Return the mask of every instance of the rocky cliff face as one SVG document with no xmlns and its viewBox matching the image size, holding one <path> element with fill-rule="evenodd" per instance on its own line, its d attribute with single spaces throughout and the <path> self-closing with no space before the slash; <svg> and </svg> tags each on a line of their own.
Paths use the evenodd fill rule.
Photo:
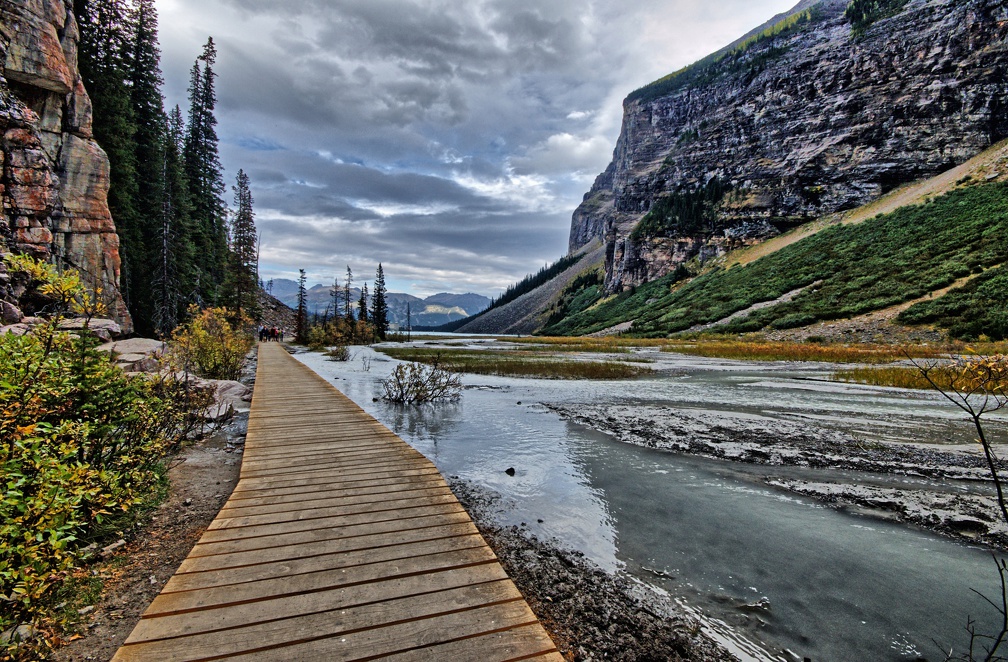
<svg viewBox="0 0 1008 662">
<path fill-rule="evenodd" d="M 77 69 L 78 31 L 70 0 L 0 0 L 0 200 L 0 254 L 13 249 L 79 269 L 90 286 L 100 286 L 112 304 L 110 314 L 128 332 L 133 325 L 119 292 L 120 261 L 116 229 L 108 209 L 109 163 L 105 154 L 94 140 L 91 130 L 91 104 Z M 16 294 L 5 273 L 0 273 L 0 299 L 7 299 L 6 318 L 17 316 L 9 304 Z"/>
<path fill-rule="evenodd" d="M 573 215 L 569 247 L 573 253 L 597 237 L 607 243 L 607 288 L 617 290 L 662 276 L 687 259 L 707 257 L 764 239 L 810 218 L 858 206 L 903 183 L 946 171 L 1008 135 L 1008 6 L 1001 0 L 911 0 L 897 16 L 875 23 L 862 37 L 855 37 L 843 15 L 847 0 L 822 0 L 807 24 L 726 56 L 684 85 L 650 86 L 625 100 L 623 128 L 610 163 Z M 693 236 L 631 236 L 631 232 L 655 201 L 675 191 L 702 185 L 715 176 L 733 187 L 718 208 L 716 226 Z"/>
</svg>

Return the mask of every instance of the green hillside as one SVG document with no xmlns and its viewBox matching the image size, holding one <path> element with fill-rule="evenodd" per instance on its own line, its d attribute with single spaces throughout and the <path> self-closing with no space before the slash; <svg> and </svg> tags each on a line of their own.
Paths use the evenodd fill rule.
<svg viewBox="0 0 1008 662">
<path fill-rule="evenodd" d="M 683 271 L 588 306 L 583 292 L 569 291 L 565 297 L 581 305 L 542 331 L 551 335 L 581 335 L 633 320 L 634 335 L 661 336 L 720 321 L 755 304 L 772 301 L 788 293 L 807 288 L 790 301 L 762 308 L 717 326 L 719 331 L 740 332 L 799 327 L 825 320 L 848 318 L 916 299 L 951 285 L 959 278 L 983 273 L 967 285 L 932 301 L 910 307 L 901 318 L 906 323 L 934 323 L 965 339 L 983 334 L 995 339 L 1006 338 L 1005 309 L 1008 299 L 1004 264 L 1008 255 L 1008 183 L 990 183 L 957 190 L 921 205 L 904 207 L 859 224 L 833 226 L 744 266 L 712 270 L 676 287 Z M 581 282 L 580 287 L 598 287 Z"/>
</svg>

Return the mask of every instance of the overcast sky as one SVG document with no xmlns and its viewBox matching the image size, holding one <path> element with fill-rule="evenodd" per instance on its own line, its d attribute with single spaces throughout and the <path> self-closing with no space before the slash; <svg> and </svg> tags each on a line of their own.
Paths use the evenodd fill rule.
<svg viewBox="0 0 1008 662">
<path fill-rule="evenodd" d="M 507 286 L 566 253 L 571 214 L 594 179 L 608 165 L 620 128 L 623 98 L 634 89 L 705 56 L 794 4 L 797 0 L 321 0 L 158 0 L 166 104 L 187 106 L 188 71 L 209 35 L 217 44 L 218 135 L 228 192 L 240 167 L 250 175 L 257 226 L 262 231 L 261 268 L 262 277 L 296 277 L 299 267 L 308 271 L 309 283 L 330 282 L 350 265 L 358 282 L 372 280 L 378 262 L 382 262 L 389 289 L 423 296 L 444 291 L 496 295 Z"/>
</svg>

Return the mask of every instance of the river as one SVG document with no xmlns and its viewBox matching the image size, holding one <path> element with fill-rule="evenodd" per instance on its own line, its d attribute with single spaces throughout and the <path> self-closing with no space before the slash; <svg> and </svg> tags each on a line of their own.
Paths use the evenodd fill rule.
<svg viewBox="0 0 1008 662">
<path fill-rule="evenodd" d="M 753 364 L 655 355 L 662 374 L 630 381 L 592 382 L 465 376 L 463 397 L 455 403 L 402 408 L 376 399 L 395 362 L 370 349 L 354 348 L 351 362 L 328 362 L 319 354 L 298 354 L 299 358 L 431 460 L 447 475 L 467 480 L 501 495 L 500 520 L 581 551 L 603 568 L 619 571 L 673 595 L 680 602 L 703 613 L 710 629 L 750 659 L 875 660 L 945 659 L 935 642 L 962 650 L 968 616 L 977 620 L 979 632 L 992 631 L 996 613 L 969 589 L 993 590 L 998 577 L 990 553 L 902 525 L 839 511 L 764 485 L 764 468 L 670 453 L 618 442 L 604 434 L 564 421 L 541 403 L 636 402 L 691 408 L 708 416 L 750 417 L 754 426 L 771 419 L 799 424 L 808 417 L 842 429 L 889 440 L 959 443 L 970 439 L 956 412 L 930 395 L 865 387 L 825 385 L 825 368 L 814 364 Z"/>
</svg>

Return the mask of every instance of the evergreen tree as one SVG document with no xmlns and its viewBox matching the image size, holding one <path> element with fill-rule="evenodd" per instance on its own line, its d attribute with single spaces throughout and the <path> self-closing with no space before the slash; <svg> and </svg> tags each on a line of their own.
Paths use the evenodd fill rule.
<svg viewBox="0 0 1008 662">
<path fill-rule="evenodd" d="M 159 245 L 163 243 L 163 213 L 166 191 L 165 187 L 166 169 L 165 155 L 167 132 L 161 90 L 160 52 L 157 36 L 157 13 L 153 0 L 137 0 L 130 14 L 132 31 L 127 56 L 130 103 L 136 130 L 133 145 L 137 189 L 135 199 L 136 227 L 130 238 L 136 243 L 123 247 L 130 257 L 131 267 L 130 283 L 131 311 L 138 333 L 161 331 L 154 322 L 159 297 L 154 293 L 155 281 L 158 274 Z"/>
<path fill-rule="evenodd" d="M 339 284 L 338 277 L 335 277 L 330 292 L 332 300 L 333 316 L 334 320 L 340 317 L 340 308 L 339 301 L 341 293 L 341 288 Z"/>
<path fill-rule="evenodd" d="M 218 142 L 214 112 L 216 101 L 214 82 L 216 75 L 213 70 L 216 59 L 216 49 L 210 37 L 201 54 L 194 63 L 191 71 L 189 91 L 189 116 L 184 151 L 184 161 L 192 207 L 198 288 L 201 298 L 206 302 L 215 302 L 223 279 L 227 247 L 223 194 L 225 189 L 218 151 Z"/>
<path fill-rule="evenodd" d="M 120 238 L 120 252 L 122 261 L 121 288 L 124 299 L 131 308 L 134 301 L 133 287 L 135 278 L 143 272 L 143 245 L 137 209 L 138 189 L 134 146 L 137 128 L 130 96 L 127 58 L 130 48 L 132 30 L 125 0 L 74 0 L 73 7 L 80 34 L 78 49 L 78 68 L 93 105 L 93 135 L 110 159 L 110 186 L 108 194 L 108 204 Z M 80 269 L 84 265 L 71 265 Z"/>
<path fill-rule="evenodd" d="M 299 269 L 296 318 L 295 319 L 295 332 L 297 342 L 304 344 L 307 340 L 307 321 L 306 298 L 306 275 L 304 269 Z"/>
<path fill-rule="evenodd" d="M 233 213 L 230 228 L 230 250 L 228 256 L 228 269 L 226 285 L 227 295 L 227 302 L 234 311 L 236 319 L 240 319 L 243 313 L 254 317 L 258 313 L 256 304 L 257 298 L 257 235 L 254 220 L 253 202 L 248 175 L 241 168 L 236 177 L 236 183 L 233 188 L 235 209 Z"/>
<path fill-rule="evenodd" d="M 381 340 L 385 340 L 388 328 L 388 311 L 386 301 L 386 290 L 383 269 L 381 263 L 378 264 L 372 297 L 371 321 L 375 328 L 376 336 Z"/>
<path fill-rule="evenodd" d="M 180 108 L 176 106 L 167 118 L 162 149 L 163 159 L 163 193 L 161 211 L 160 233 L 152 248 L 152 324 L 157 333 L 163 337 L 167 336 L 183 318 L 188 304 L 195 301 L 193 265 L 194 258 L 188 189 L 182 159 L 182 150 L 185 132 L 184 122 Z"/>
<path fill-rule="evenodd" d="M 347 265 L 344 292 L 344 305 L 345 303 L 344 317 L 349 321 L 353 320 L 351 308 L 351 297 L 352 271 L 349 265 Z"/>
<path fill-rule="evenodd" d="M 358 319 L 364 322 L 368 322 L 368 313 L 367 304 L 368 292 L 367 283 L 364 283 L 361 290 L 361 295 L 358 304 L 359 313 L 358 314 Z"/>
</svg>

